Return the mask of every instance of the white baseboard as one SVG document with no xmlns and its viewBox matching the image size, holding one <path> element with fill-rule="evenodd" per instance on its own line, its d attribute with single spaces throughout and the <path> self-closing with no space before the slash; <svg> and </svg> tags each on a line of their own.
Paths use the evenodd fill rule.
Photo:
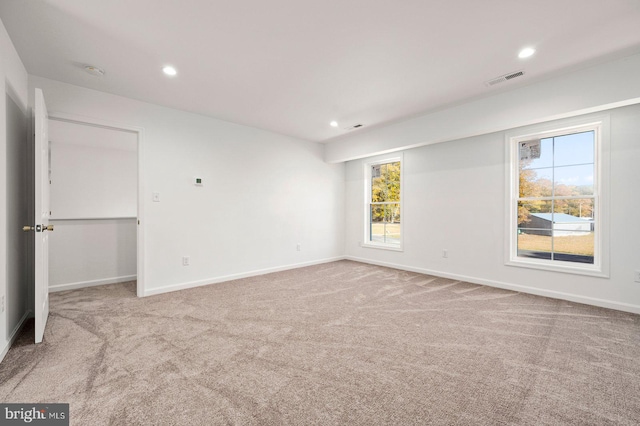
<svg viewBox="0 0 640 426">
<path fill-rule="evenodd" d="M 250 271 L 242 273 L 228 275 L 201 280 L 171 285 L 144 291 L 144 296 L 150 296 L 181 290 L 192 288 L 234 280 L 267 274 L 277 272 L 305 267 L 319 264 L 328 263 L 345 259 L 346 258 L 341 256 L 324 259 L 276 267 Z"/>
<path fill-rule="evenodd" d="M 640 314 L 640 305 L 631 304 L 590 297 L 527 286 L 519 285 L 505 282 L 490 280 L 469 276 L 402 265 L 387 262 L 383 262 L 351 256 L 345 256 L 344 259 L 381 266 L 402 270 L 430 275 L 473 283 L 483 285 L 505 289 L 557 299 L 565 300 L 584 304 L 597 306 L 632 313 Z"/>
<path fill-rule="evenodd" d="M 19 332 L 24 323 L 30 316 L 33 313 L 29 310 L 25 312 L 25 313 L 18 323 L 17 325 L 11 333 L 6 345 L 0 353 L 0 364 L 8 352 L 10 348 L 18 336 L 18 332 Z"/>
<path fill-rule="evenodd" d="M 101 285 L 118 283 L 123 282 L 132 281 L 137 279 L 137 275 L 128 275 L 126 276 L 114 277 L 102 279 L 70 283 L 51 285 L 49 287 L 49 292 L 57 292 Z"/>
</svg>

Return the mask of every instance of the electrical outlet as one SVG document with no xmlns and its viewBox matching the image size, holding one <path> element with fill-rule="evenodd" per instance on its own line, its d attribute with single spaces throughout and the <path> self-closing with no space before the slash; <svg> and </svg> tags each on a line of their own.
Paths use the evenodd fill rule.
<svg viewBox="0 0 640 426">
<path fill-rule="evenodd" d="M 640 270 L 636 270 L 634 276 L 634 281 L 640 283 Z"/>
<path fill-rule="evenodd" d="M 297 251 L 301 251 L 301 245 L 299 242 L 296 247 Z"/>
<path fill-rule="evenodd" d="M 2 295 L 0 298 L 0 313 L 5 311 L 5 295 Z"/>
<path fill-rule="evenodd" d="M 442 257 L 444 258 L 448 258 L 448 251 L 447 249 L 443 249 L 442 252 Z"/>
<path fill-rule="evenodd" d="M 190 264 L 190 257 L 188 256 L 183 256 L 182 261 L 183 266 L 189 266 Z"/>
</svg>

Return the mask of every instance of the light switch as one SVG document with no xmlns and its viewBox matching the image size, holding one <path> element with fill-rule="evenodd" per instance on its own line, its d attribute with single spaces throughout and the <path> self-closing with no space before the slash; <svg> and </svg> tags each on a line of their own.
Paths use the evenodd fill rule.
<svg viewBox="0 0 640 426">
<path fill-rule="evenodd" d="M 160 193 L 158 192 L 154 192 L 152 195 L 152 201 L 155 202 L 160 202 Z"/>
</svg>

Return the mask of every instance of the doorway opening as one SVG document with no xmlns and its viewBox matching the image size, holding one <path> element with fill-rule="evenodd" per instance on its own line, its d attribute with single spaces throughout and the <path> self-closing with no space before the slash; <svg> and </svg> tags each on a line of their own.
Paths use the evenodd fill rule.
<svg viewBox="0 0 640 426">
<path fill-rule="evenodd" d="M 72 117 L 51 113 L 49 117 L 50 181 L 50 223 L 54 225 L 55 233 L 50 237 L 49 274 L 49 290 L 53 292 L 92 286 L 132 281 L 136 281 L 136 294 L 140 297 L 144 295 L 143 264 L 143 239 L 141 221 L 141 155 L 142 129 L 102 123 L 97 120 Z"/>
</svg>

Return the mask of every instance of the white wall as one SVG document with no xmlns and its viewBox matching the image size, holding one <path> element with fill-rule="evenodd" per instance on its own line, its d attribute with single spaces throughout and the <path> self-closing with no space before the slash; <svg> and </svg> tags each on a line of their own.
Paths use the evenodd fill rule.
<svg viewBox="0 0 640 426">
<path fill-rule="evenodd" d="M 323 162 L 323 149 L 321 145 L 247 127 L 36 77 L 30 77 L 30 88 L 42 87 L 51 116 L 61 113 L 83 116 L 144 129 L 142 157 L 143 213 L 146 295 L 204 284 L 243 275 L 324 261 L 341 256 L 344 248 L 344 164 L 333 165 Z M 204 178 L 204 186 L 196 187 L 191 182 L 196 175 Z M 182 266 L 182 256 L 191 256 L 191 266 Z M 152 202 L 152 192 L 159 192 L 161 202 Z M 296 243 L 301 243 L 302 251 L 296 251 Z"/>
<path fill-rule="evenodd" d="M 28 196 L 25 191 L 28 176 L 26 172 L 27 116 L 27 73 L 2 23 L 0 22 L 0 183 L 0 297 L 5 297 L 5 309 L 0 314 L 0 361 L 3 358 L 28 311 L 28 294 L 29 280 L 33 278 L 29 272 L 29 259 L 22 249 L 30 249 L 29 239 L 32 235 L 16 231 L 16 226 L 26 225 L 28 212 Z M 20 178 L 19 183 L 14 180 Z"/>
<path fill-rule="evenodd" d="M 131 217 L 137 217 L 137 137 L 135 133 L 49 119 L 49 131 L 51 146 L 51 188 L 50 195 L 51 219 L 77 219 Z"/>
<path fill-rule="evenodd" d="M 610 279 L 504 266 L 505 224 L 505 169 L 508 165 L 505 153 L 505 133 L 500 132 L 411 149 L 404 151 L 404 179 L 402 190 L 404 201 L 403 223 L 404 229 L 404 252 L 396 252 L 360 247 L 359 243 L 363 240 L 364 214 L 364 178 L 363 165 L 368 159 L 347 162 L 346 182 L 346 255 L 354 259 L 464 280 L 615 308 L 640 313 L 640 283 L 633 282 L 633 272 L 640 269 L 640 227 L 632 220 L 640 210 L 638 191 L 640 178 L 640 104 L 611 110 L 611 129 L 610 256 Z M 442 258 L 442 249 L 448 249 L 449 258 Z"/>
<path fill-rule="evenodd" d="M 51 291 L 60 291 L 89 286 L 130 281 L 136 279 L 136 218 L 120 219 L 82 220 L 56 220 L 51 222 L 55 227 L 54 234 L 50 236 L 49 273 L 49 285 Z"/>
</svg>

